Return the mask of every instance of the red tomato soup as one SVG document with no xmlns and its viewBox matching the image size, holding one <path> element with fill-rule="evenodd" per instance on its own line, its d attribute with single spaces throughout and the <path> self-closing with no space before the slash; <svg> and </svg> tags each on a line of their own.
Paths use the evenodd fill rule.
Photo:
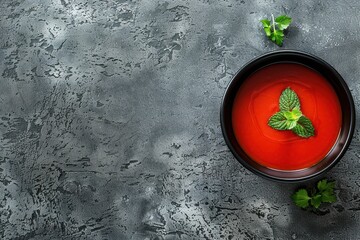
<svg viewBox="0 0 360 240">
<path fill-rule="evenodd" d="M 280 63 L 265 67 L 257 71 L 245 80 L 241 86 L 235 98 L 232 113 L 232 122 L 235 135 L 238 142 L 242 148 L 253 160 L 266 167 L 279 170 L 298 170 L 310 167 L 322 160 L 329 152 L 336 141 L 340 131 L 342 114 L 340 104 L 337 96 L 334 90 L 324 77 L 317 72 L 303 65 L 287 63 L 285 64 Z M 303 138 L 298 136 L 291 131 L 283 131 L 275 130 L 268 126 L 268 121 L 271 116 L 279 111 L 279 99 L 280 95 L 288 86 L 296 92 L 300 100 L 301 108 L 302 113 L 311 120 L 315 129 L 315 136 L 308 138 Z"/>
</svg>

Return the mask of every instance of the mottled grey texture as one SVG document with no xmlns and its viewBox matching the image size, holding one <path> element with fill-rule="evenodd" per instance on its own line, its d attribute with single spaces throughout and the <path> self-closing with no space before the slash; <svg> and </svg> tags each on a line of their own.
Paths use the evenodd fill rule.
<svg viewBox="0 0 360 240">
<path fill-rule="evenodd" d="M 219 120 L 220 102 L 226 86 L 239 68 L 253 57 L 279 48 L 265 38 L 259 23 L 260 18 L 286 13 L 293 17 L 294 21 L 285 40 L 284 48 L 298 49 L 318 55 L 330 63 L 341 73 L 348 84 L 355 99 L 358 119 L 360 102 L 360 50 L 359 19 L 360 3 L 356 0 L 320 0 L 284 1 L 262 0 L 182 0 L 173 1 L 141 0 L 2 0 L 0 6 L 0 100 L 1 104 L 0 115 L 0 239 L 257 239 L 360 239 L 360 131 L 357 127 L 351 146 L 342 161 L 325 176 L 337 180 L 338 203 L 328 207 L 322 216 L 300 210 L 292 204 L 289 196 L 299 185 L 274 183 L 256 176 L 245 169 L 233 158 L 222 137 Z"/>
</svg>

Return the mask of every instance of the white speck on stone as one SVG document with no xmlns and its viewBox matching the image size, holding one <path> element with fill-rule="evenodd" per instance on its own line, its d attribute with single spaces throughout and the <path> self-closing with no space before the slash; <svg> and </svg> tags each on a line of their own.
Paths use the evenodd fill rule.
<svg viewBox="0 0 360 240">
<path fill-rule="evenodd" d="M 302 24 L 300 27 L 304 32 L 309 33 L 311 28 L 310 27 L 308 24 Z"/>
</svg>

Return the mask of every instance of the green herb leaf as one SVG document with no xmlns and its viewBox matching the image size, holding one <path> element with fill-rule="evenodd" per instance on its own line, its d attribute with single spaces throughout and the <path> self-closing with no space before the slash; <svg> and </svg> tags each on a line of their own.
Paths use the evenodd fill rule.
<svg viewBox="0 0 360 240">
<path fill-rule="evenodd" d="M 282 46 L 283 42 L 284 36 L 283 30 L 287 28 L 290 24 L 292 20 L 291 18 L 285 15 L 278 16 L 275 20 L 273 15 L 271 15 L 272 17 L 272 21 L 265 19 L 260 20 L 263 26 L 266 36 L 275 43 L 279 46 Z"/>
<path fill-rule="evenodd" d="M 298 121 L 298 119 L 302 116 L 302 112 L 296 108 L 292 111 L 284 111 L 284 116 L 288 119 L 286 120 L 294 121 Z"/>
<path fill-rule="evenodd" d="M 295 108 L 299 110 L 300 110 L 300 101 L 297 95 L 293 90 L 288 87 L 281 93 L 279 103 L 279 107 L 281 111 L 291 111 Z"/>
<path fill-rule="evenodd" d="M 321 198 L 322 202 L 327 203 L 333 203 L 337 201 L 336 195 L 333 192 L 328 191 L 322 192 L 322 200 Z"/>
<path fill-rule="evenodd" d="M 324 180 L 320 180 L 317 184 L 317 187 L 320 192 L 325 191 L 327 191 L 329 189 L 333 189 L 334 187 L 334 182 L 332 182 L 328 183 L 327 180 L 328 179 L 322 179 Z"/>
<path fill-rule="evenodd" d="M 292 21 L 292 18 L 289 17 L 285 15 L 280 15 L 282 16 L 278 16 L 275 20 L 275 22 L 280 30 L 284 30 L 284 29 L 288 28 L 288 27 Z"/>
<path fill-rule="evenodd" d="M 337 200 L 336 196 L 334 192 L 335 182 L 333 181 L 329 182 L 325 179 L 320 181 L 317 184 L 317 188 L 312 188 L 311 191 L 314 194 L 310 197 L 306 189 L 301 189 L 294 193 L 291 197 L 295 204 L 300 207 L 302 208 L 306 208 L 310 205 L 316 209 L 319 208 L 322 203 L 333 203 L 337 201 Z"/>
<path fill-rule="evenodd" d="M 271 24 L 269 20 L 265 19 L 264 19 L 260 21 L 263 25 L 264 30 L 267 36 L 270 37 L 271 33 L 271 28 L 270 24 Z"/>
<path fill-rule="evenodd" d="M 310 202 L 313 207 L 318 208 L 319 208 L 320 204 L 321 206 L 322 200 L 322 195 L 320 194 L 318 194 L 312 197 Z"/>
<path fill-rule="evenodd" d="M 290 130 L 294 128 L 295 126 L 296 128 L 297 122 L 296 120 L 295 120 L 287 120 L 287 130 Z"/>
<path fill-rule="evenodd" d="M 309 205 L 309 200 L 312 198 L 310 198 L 306 189 L 300 189 L 292 195 L 292 199 L 296 205 L 302 208 L 307 208 Z"/>
<path fill-rule="evenodd" d="M 271 40 L 277 44 L 278 46 L 282 46 L 283 42 L 284 34 L 282 30 L 276 30 L 272 32 L 270 38 L 271 36 Z"/>
<path fill-rule="evenodd" d="M 268 122 L 269 126 L 277 130 L 292 130 L 296 134 L 301 137 L 307 138 L 313 136 L 314 136 L 314 128 L 311 122 L 307 117 L 303 115 L 300 109 L 300 101 L 297 95 L 293 90 L 288 87 L 281 94 L 279 100 L 279 105 L 280 111 L 271 116 Z"/>
<path fill-rule="evenodd" d="M 289 124 L 287 119 L 284 115 L 284 112 L 277 112 L 277 113 L 270 117 L 269 122 L 268 120 L 268 125 L 277 130 L 288 130 L 288 124 Z"/>
<path fill-rule="evenodd" d="M 264 30 L 267 36 L 270 37 L 271 35 L 271 28 L 269 27 L 264 27 Z"/>
<path fill-rule="evenodd" d="M 263 24 L 263 27 L 270 27 L 271 22 L 269 21 L 271 20 L 265 19 L 259 21 Z"/>
<path fill-rule="evenodd" d="M 319 181 L 317 185 L 318 190 L 319 190 L 322 195 L 322 201 L 324 202 L 331 203 L 337 201 L 336 196 L 334 193 L 335 182 L 327 182 L 327 180 L 325 179 L 320 181 Z"/>
<path fill-rule="evenodd" d="M 271 117 L 270 118 L 268 122 L 268 125 L 277 130 L 289 130 L 294 128 L 297 124 L 297 122 L 299 118 L 301 115 L 301 113 L 299 110 L 295 111 L 295 110 L 291 112 L 289 111 L 282 111 L 275 114 Z M 298 111 L 299 112 L 300 112 L 300 116 L 299 115 Z"/>
<path fill-rule="evenodd" d="M 292 130 L 294 133 L 301 137 L 308 138 L 312 136 L 314 136 L 314 128 L 311 122 L 307 117 L 303 116 L 301 116 L 298 120 L 296 125 Z"/>
</svg>

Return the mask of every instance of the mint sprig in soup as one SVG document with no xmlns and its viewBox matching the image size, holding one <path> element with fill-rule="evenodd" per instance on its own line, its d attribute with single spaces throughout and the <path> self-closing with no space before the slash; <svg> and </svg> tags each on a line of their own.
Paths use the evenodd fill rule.
<svg viewBox="0 0 360 240">
<path fill-rule="evenodd" d="M 298 95 L 293 90 L 288 87 L 281 94 L 279 100 L 279 105 L 280 111 L 271 116 L 267 124 L 274 129 L 279 130 L 290 130 L 299 136 L 304 138 L 308 138 L 314 135 L 315 130 L 310 119 L 305 116 L 301 111 L 300 101 Z"/>
</svg>

